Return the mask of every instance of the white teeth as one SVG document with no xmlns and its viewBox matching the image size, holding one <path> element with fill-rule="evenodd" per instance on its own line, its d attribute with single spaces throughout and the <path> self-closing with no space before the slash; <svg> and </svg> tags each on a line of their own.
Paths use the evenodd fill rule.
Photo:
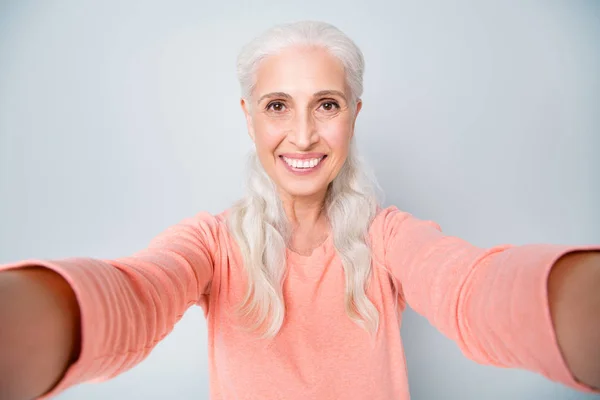
<svg viewBox="0 0 600 400">
<path fill-rule="evenodd" d="M 306 160 L 293 159 L 285 157 L 282 157 L 285 162 L 289 165 L 294 168 L 312 168 L 319 164 L 323 157 Z"/>
</svg>

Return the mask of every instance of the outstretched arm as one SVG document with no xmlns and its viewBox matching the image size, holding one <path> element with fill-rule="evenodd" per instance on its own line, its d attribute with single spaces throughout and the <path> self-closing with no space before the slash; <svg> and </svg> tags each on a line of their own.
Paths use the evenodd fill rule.
<svg viewBox="0 0 600 400">
<path fill-rule="evenodd" d="M 408 213 L 388 208 L 384 228 L 386 264 L 401 291 L 401 298 L 443 333 L 455 341 L 466 356 L 482 364 L 531 370 L 576 389 L 591 392 L 598 386 L 598 358 L 590 359 L 600 352 L 596 327 L 594 334 L 587 329 L 600 326 L 597 308 L 599 286 L 597 272 L 580 272 L 584 269 L 598 269 L 596 258 L 591 251 L 600 251 L 600 246 L 576 246 L 537 244 L 520 246 L 504 245 L 485 249 L 474 246 L 460 238 L 444 235 L 438 225 L 431 221 L 419 220 Z M 555 275 L 549 282 L 551 271 Z"/>
<path fill-rule="evenodd" d="M 0 382 L 0 398 L 17 399 L 41 396 L 50 397 L 75 384 L 88 381 L 97 382 L 111 378 L 133 367 L 145 358 L 159 341 L 167 335 L 189 307 L 199 302 L 208 292 L 213 273 L 215 255 L 218 250 L 218 223 L 216 218 L 206 213 L 202 213 L 170 228 L 154 239 L 147 248 L 130 256 L 111 260 L 76 258 L 55 261 L 31 260 L 0 266 L 0 283 L 3 287 L 0 297 Z"/>
</svg>

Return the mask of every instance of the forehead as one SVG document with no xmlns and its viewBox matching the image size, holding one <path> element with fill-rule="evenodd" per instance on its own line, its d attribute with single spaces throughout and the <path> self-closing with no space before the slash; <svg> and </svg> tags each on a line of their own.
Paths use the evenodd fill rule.
<svg viewBox="0 0 600 400">
<path fill-rule="evenodd" d="M 257 98 L 266 93 L 273 92 L 284 92 L 293 96 L 298 95 L 308 95 L 324 90 L 339 90 L 346 94 L 345 74 L 343 66 L 340 61 L 326 50 L 318 47 L 291 47 L 277 54 L 265 58 L 259 65 L 256 75 L 256 83 L 253 95 Z"/>
</svg>

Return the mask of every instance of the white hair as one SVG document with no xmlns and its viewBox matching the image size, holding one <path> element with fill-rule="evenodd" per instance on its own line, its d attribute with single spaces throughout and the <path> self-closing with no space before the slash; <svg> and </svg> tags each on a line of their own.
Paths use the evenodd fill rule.
<svg viewBox="0 0 600 400">
<path fill-rule="evenodd" d="M 362 95 L 363 89 L 364 58 L 361 51 L 349 37 L 333 25 L 322 22 L 312 21 L 303 21 L 289 24 L 278 25 L 268 30 L 251 41 L 242 48 L 237 60 L 237 73 L 243 99 L 250 99 L 255 86 L 256 71 L 261 61 L 268 56 L 278 53 L 284 49 L 295 45 L 306 46 L 315 46 L 325 48 L 342 63 L 345 71 L 348 89 L 352 96 L 351 100 L 354 104 Z"/>
<path fill-rule="evenodd" d="M 283 323 L 285 314 L 283 284 L 287 273 L 286 252 L 291 236 L 291 228 L 275 185 L 262 166 L 256 153 L 251 153 L 248 166 L 247 187 L 245 196 L 232 207 L 228 220 L 229 228 L 241 251 L 248 282 L 246 294 L 238 310 L 246 320 L 248 328 L 261 331 L 264 337 L 276 336 Z M 341 260 L 345 275 L 345 308 L 349 317 L 360 326 L 372 333 L 377 331 L 379 323 L 379 312 L 365 294 L 372 272 L 368 230 L 379 208 L 378 187 L 374 178 L 364 167 L 357 154 L 355 143 L 352 138 L 347 159 L 338 174 L 328 187 L 324 208 L 331 228 L 334 246 Z M 362 94 L 362 82 L 364 67 L 363 55 L 355 43 L 336 27 L 322 22 L 305 21 L 276 26 L 254 39 L 243 48 L 238 58 L 237 70 L 243 98 L 250 100 L 255 83 L 256 72 L 261 60 L 291 46 L 318 46 L 327 50 L 341 62 L 345 70 L 346 80 L 352 103 L 356 104 Z"/>
</svg>

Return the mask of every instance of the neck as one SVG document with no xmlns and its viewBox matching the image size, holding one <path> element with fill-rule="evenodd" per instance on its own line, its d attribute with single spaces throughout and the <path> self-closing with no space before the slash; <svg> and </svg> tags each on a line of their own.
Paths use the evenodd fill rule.
<svg viewBox="0 0 600 400">
<path fill-rule="evenodd" d="M 312 231 L 316 229 L 322 229 L 327 227 L 327 219 L 324 207 L 325 203 L 326 190 L 320 193 L 310 196 L 304 196 L 300 197 L 283 194 L 281 198 L 286 215 L 294 231 Z"/>
</svg>

